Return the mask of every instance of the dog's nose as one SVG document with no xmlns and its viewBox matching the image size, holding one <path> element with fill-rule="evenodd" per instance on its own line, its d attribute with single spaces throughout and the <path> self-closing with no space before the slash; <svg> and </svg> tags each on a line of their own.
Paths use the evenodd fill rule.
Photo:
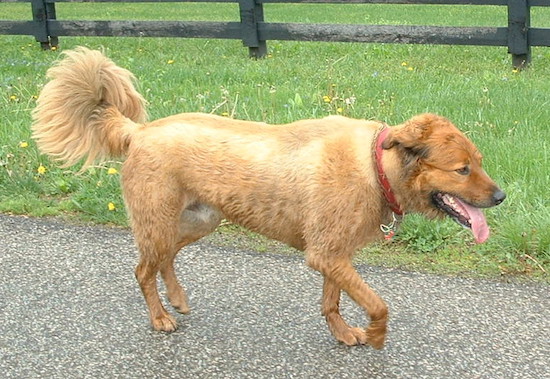
<svg viewBox="0 0 550 379">
<path fill-rule="evenodd" d="M 498 205 L 504 201 L 506 197 L 506 195 L 502 190 L 498 189 L 493 193 L 493 201 L 494 205 Z"/>
</svg>

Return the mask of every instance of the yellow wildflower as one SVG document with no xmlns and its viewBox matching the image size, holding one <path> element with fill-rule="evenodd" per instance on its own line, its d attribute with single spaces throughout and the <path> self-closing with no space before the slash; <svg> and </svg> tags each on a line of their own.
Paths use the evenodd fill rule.
<svg viewBox="0 0 550 379">
<path fill-rule="evenodd" d="M 172 59 L 169 59 L 167 62 L 167 64 L 172 64 L 176 62 Z"/>
<path fill-rule="evenodd" d="M 12 101 L 17 101 L 18 99 L 19 98 L 15 95 L 12 95 L 8 98 Z"/>
<path fill-rule="evenodd" d="M 415 69 L 412 67 L 408 67 L 407 69 L 408 71 L 412 71 Z"/>
<path fill-rule="evenodd" d="M 47 170 L 46 167 L 41 164 L 40 165 L 37 169 L 38 174 L 42 175 L 46 173 Z"/>
<path fill-rule="evenodd" d="M 406 62 L 402 62 L 401 65 L 402 66 L 404 67 L 408 65 L 408 63 Z"/>
<path fill-rule="evenodd" d="M 113 202 L 109 202 L 108 205 L 108 210 L 110 211 L 114 211 L 116 208 L 115 204 Z"/>
<path fill-rule="evenodd" d="M 338 112 L 336 113 L 342 113 L 343 112 L 343 108 L 342 107 L 338 107 L 336 111 Z"/>
<path fill-rule="evenodd" d="M 27 148 L 29 146 L 28 142 L 24 141 L 21 141 L 19 144 L 20 147 L 23 148 Z"/>
<path fill-rule="evenodd" d="M 329 103 L 333 100 L 332 99 L 330 96 L 326 95 L 324 97 L 323 95 L 323 100 L 325 103 Z"/>
<path fill-rule="evenodd" d="M 227 112 L 223 112 L 222 111 L 221 116 L 225 117 L 229 117 L 229 113 Z"/>
<path fill-rule="evenodd" d="M 110 167 L 107 172 L 108 175 L 114 175 L 118 173 L 118 170 L 116 168 Z"/>
</svg>

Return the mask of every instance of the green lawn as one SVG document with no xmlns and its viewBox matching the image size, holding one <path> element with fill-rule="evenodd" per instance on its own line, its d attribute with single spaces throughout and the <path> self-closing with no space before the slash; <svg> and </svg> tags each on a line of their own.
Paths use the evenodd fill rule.
<svg viewBox="0 0 550 379">
<path fill-rule="evenodd" d="M 358 255 L 359 260 L 371 263 L 469 275 L 520 275 L 549 281 L 550 263 L 550 160 L 550 96 L 548 91 L 550 48 L 534 48 L 532 67 L 522 72 L 513 71 L 506 48 L 484 47 L 287 42 L 268 41 L 269 58 L 252 61 L 240 41 L 145 38 L 78 38 L 60 37 L 61 50 L 83 45 L 93 48 L 103 47 L 111 58 L 137 75 L 140 89 L 150 103 L 149 110 L 151 119 L 188 111 L 212 112 L 232 117 L 278 123 L 333 114 L 382 120 L 394 125 L 418 113 L 429 111 L 445 115 L 466 132 L 484 153 L 486 169 L 508 194 L 507 202 L 486 212 L 492 231 L 492 238 L 485 245 L 473 246 L 470 234 L 451 221 L 434 222 L 410 215 L 393 243 L 373 246 Z M 30 114 L 45 77 L 45 70 L 59 57 L 59 51 L 42 51 L 32 37 L 0 36 L 2 55 L 0 66 L 0 211 L 39 216 L 54 215 L 101 223 L 126 224 L 118 180 L 119 162 L 109 162 L 77 175 L 78 168 L 60 168 L 39 153 L 30 137 Z M 267 21 L 461 25 L 506 25 L 504 7 L 319 5 L 276 4 L 264 7 Z M 73 4 L 57 5 L 59 19 L 139 19 L 238 20 L 238 10 L 234 4 Z M 0 3 L 0 19 L 29 19 L 30 4 Z M 535 8 L 531 24 L 540 27 L 550 27 L 550 9 Z M 261 250 L 280 249 L 257 237 L 245 235 Z M 224 226 L 221 239 L 244 232 L 231 226 Z"/>
</svg>

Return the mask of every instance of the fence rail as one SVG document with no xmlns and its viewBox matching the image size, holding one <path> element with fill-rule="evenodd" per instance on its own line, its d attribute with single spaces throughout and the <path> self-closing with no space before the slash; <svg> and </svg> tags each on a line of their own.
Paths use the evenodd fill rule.
<svg viewBox="0 0 550 379">
<path fill-rule="evenodd" d="M 58 36 L 114 36 L 137 37 L 166 37 L 238 39 L 248 48 L 252 57 L 261 57 L 267 54 L 267 40 L 276 40 L 350 42 L 471 45 L 507 47 L 515 67 L 523 67 L 531 61 L 531 46 L 550 46 L 550 28 L 533 28 L 530 24 L 530 8 L 536 6 L 550 6 L 550 0 L 345 0 L 0 0 L 6 3 L 26 2 L 31 4 L 32 20 L 26 21 L 0 20 L 0 34 L 31 35 L 46 48 L 58 45 Z M 265 22 L 263 5 L 272 3 L 344 4 L 375 4 L 476 5 L 507 6 L 508 24 L 501 27 L 470 27 L 334 24 L 280 23 Z M 55 3 L 74 3 L 103 2 L 132 3 L 188 2 L 233 3 L 238 4 L 240 21 L 230 22 L 198 21 L 101 21 L 57 20 Z"/>
</svg>

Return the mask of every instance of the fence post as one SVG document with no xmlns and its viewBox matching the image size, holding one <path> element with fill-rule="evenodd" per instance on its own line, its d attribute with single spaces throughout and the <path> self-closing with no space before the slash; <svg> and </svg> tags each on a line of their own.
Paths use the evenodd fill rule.
<svg viewBox="0 0 550 379">
<path fill-rule="evenodd" d="M 267 53 L 267 48 L 266 41 L 259 40 L 258 27 L 258 23 L 263 21 L 263 7 L 261 3 L 258 3 L 254 0 L 239 0 L 239 6 L 241 22 L 242 43 L 249 48 L 249 55 L 253 58 L 259 58 L 264 57 Z"/>
<path fill-rule="evenodd" d="M 47 20 L 54 20 L 56 19 L 56 15 L 55 2 L 46 2 L 46 0 L 44 0 Z M 52 47 L 58 48 L 58 36 L 53 36 L 49 35 L 51 48 Z M 46 23 L 47 33 L 50 34 L 50 31 L 47 24 Z"/>
<path fill-rule="evenodd" d="M 31 0 L 32 13 L 33 19 L 33 35 L 35 36 L 35 40 L 41 44 L 42 49 L 46 50 L 50 49 L 50 42 L 47 27 L 47 23 L 46 4 L 44 0 Z"/>
<path fill-rule="evenodd" d="M 513 66 L 519 69 L 525 68 L 531 62 L 531 47 L 529 43 L 530 11 L 528 0 L 508 0 L 508 51 L 512 56 L 512 60 Z"/>
</svg>

